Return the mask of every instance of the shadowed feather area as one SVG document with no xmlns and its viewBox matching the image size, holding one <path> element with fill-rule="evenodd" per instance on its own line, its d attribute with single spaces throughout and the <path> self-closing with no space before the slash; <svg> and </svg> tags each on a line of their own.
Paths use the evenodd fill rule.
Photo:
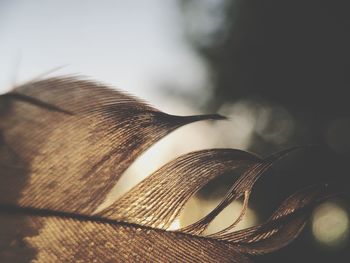
<svg viewBox="0 0 350 263">
<path fill-rule="evenodd" d="M 234 149 L 211 149 L 188 153 L 166 164 L 101 212 L 95 212 L 124 171 L 133 163 L 138 156 L 160 139 L 177 128 L 195 121 L 224 119 L 219 115 L 174 116 L 164 113 L 133 97 L 94 82 L 68 77 L 62 77 L 30 82 L 0 97 L 0 262 L 202 262 L 251 262 L 249 255 L 269 253 L 285 246 L 295 239 L 303 228 L 312 209 L 328 193 L 323 185 L 306 188 L 289 196 L 265 223 L 239 231 L 232 231 L 245 214 L 251 192 L 256 182 L 276 161 L 297 148 L 288 149 L 266 158 L 261 158 L 251 153 Z M 189 199 L 210 181 L 224 174 L 233 174 L 235 181 L 220 204 L 209 214 L 190 226 L 174 231 L 167 230 L 172 222 L 176 219 Z M 228 228 L 210 235 L 203 234 L 208 225 L 228 204 L 244 196 L 244 203 L 241 213 Z M 239 169 L 241 175 L 233 173 Z"/>
</svg>

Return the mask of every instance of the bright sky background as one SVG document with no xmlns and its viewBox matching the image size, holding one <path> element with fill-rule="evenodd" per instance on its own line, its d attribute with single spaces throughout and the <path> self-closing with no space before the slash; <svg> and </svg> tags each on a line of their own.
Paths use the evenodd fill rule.
<svg viewBox="0 0 350 263">
<path fill-rule="evenodd" d="M 4 92 L 12 87 L 14 82 L 18 84 L 36 77 L 59 66 L 69 65 L 53 74 L 81 74 L 110 84 L 144 99 L 163 111 L 180 115 L 197 114 L 198 110 L 179 99 L 175 100 L 164 91 L 163 87 L 172 87 L 178 91 L 188 91 L 195 95 L 195 99 L 201 100 L 207 84 L 205 65 L 190 47 L 183 36 L 183 19 L 177 0 L 104 0 L 98 1 L 86 0 L 62 1 L 44 0 L 0 0 L 0 92 Z M 214 147 L 224 147 L 247 148 L 254 120 L 248 118 L 251 114 L 245 106 L 238 105 L 223 112 L 229 117 L 233 117 L 231 121 L 225 121 L 217 123 L 204 122 L 192 124 L 182 128 L 168 136 L 135 162 L 129 173 L 146 175 L 174 157 L 190 151 Z"/>
<path fill-rule="evenodd" d="M 54 74 L 80 74 L 105 82 L 150 101 L 157 106 L 162 103 L 158 88 L 163 84 L 170 83 L 180 89 L 201 89 L 205 84 L 205 69 L 200 60 L 186 43 L 182 35 L 182 21 L 181 14 L 176 1 L 170 0 L 103 0 L 99 1 L 87 0 L 62 1 L 42 0 L 1 0 L 0 5 L 0 72 L 0 92 L 7 90 L 13 85 L 14 79 L 18 84 L 60 66 L 66 66 Z"/>
<path fill-rule="evenodd" d="M 57 67 L 68 65 L 52 75 L 73 74 L 81 74 L 97 80 L 105 82 L 151 102 L 155 107 L 174 114 L 193 114 L 199 112 L 179 100 L 174 100 L 161 89 L 165 86 L 196 94 L 200 100 L 207 83 L 205 66 L 189 46 L 183 36 L 183 20 L 176 0 L 111 0 L 106 1 L 78 0 L 70 1 L 34 0 L 0 0 L 0 73 L 0 93 L 9 90 L 12 86 L 34 78 Z M 195 150 L 213 147 L 220 145 L 220 131 L 217 126 L 205 122 L 190 125 L 177 131 L 155 145 L 133 164 L 119 182 L 117 187 L 111 194 L 112 198 L 129 189 L 137 182 L 176 156 Z"/>
</svg>

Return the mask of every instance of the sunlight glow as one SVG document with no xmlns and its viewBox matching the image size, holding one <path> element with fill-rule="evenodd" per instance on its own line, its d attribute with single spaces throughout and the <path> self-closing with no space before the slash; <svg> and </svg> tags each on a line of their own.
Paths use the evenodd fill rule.
<svg viewBox="0 0 350 263">
<path fill-rule="evenodd" d="M 206 200 L 194 197 L 190 199 L 186 205 L 183 212 L 180 217 L 180 223 L 181 227 L 183 227 L 193 223 L 203 217 L 216 207 L 221 200 L 222 199 L 214 199 Z M 209 226 L 205 233 L 211 234 L 221 230 L 231 225 L 239 215 L 242 208 L 242 202 L 234 201 L 217 216 Z M 249 207 L 246 213 L 241 222 L 232 230 L 234 231 L 247 228 L 253 226 L 257 223 L 257 214 L 251 209 Z"/>
<path fill-rule="evenodd" d="M 181 226 L 179 217 L 178 219 L 175 219 L 169 227 L 168 230 L 176 230 L 180 228 Z"/>
</svg>

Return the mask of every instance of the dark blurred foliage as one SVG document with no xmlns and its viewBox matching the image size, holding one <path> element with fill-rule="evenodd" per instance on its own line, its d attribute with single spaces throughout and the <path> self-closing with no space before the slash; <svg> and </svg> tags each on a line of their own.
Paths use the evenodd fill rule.
<svg viewBox="0 0 350 263">
<path fill-rule="evenodd" d="M 349 170 L 346 166 L 350 152 L 350 95 L 348 91 L 350 87 L 350 3 L 346 1 L 313 1 L 309 0 L 297 1 L 269 0 L 261 1 L 255 0 L 215 1 L 183 0 L 181 6 L 184 16 L 184 30 L 189 41 L 208 66 L 211 80 L 211 95 L 205 104 L 205 110 L 218 111 L 225 105 L 245 101 L 256 111 L 258 118 L 262 118 L 261 111 L 267 108 L 270 112 L 263 131 L 256 129 L 252 137 L 249 149 L 264 155 L 289 146 L 311 144 L 321 146 L 306 150 L 290 156 L 283 161 L 258 183 L 253 196 L 253 207 L 263 219 L 268 215 L 281 199 L 300 187 L 318 182 L 326 182 L 337 191 L 346 194 L 339 199 L 349 211 Z M 308 227 L 296 242 L 276 253 L 263 257 L 260 262 L 350 262 L 350 254 L 349 242 L 336 249 L 327 249 L 316 244 Z M 278 129 L 285 137 L 283 141 L 272 138 Z M 291 124 L 288 133 L 282 129 L 287 116 Z"/>
</svg>

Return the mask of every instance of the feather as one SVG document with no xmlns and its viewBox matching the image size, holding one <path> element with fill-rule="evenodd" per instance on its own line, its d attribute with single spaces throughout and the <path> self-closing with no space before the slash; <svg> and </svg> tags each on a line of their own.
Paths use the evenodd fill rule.
<svg viewBox="0 0 350 263">
<path fill-rule="evenodd" d="M 182 209 L 190 197 L 210 181 L 221 175 L 229 173 L 244 166 L 248 168 L 261 161 L 259 157 L 247 152 L 233 149 L 214 149 L 210 150 L 204 150 L 187 154 L 176 159 L 162 167 L 147 178 L 119 199 L 109 207 L 99 214 L 115 219 L 127 221 L 160 228 L 168 228 L 174 219 L 178 217 Z"/>
<path fill-rule="evenodd" d="M 209 214 L 193 224 L 182 229 L 183 232 L 197 234 L 201 234 L 208 226 L 219 213 L 231 203 L 236 200 L 242 196 L 244 196 L 243 208 L 238 218 L 226 229 L 225 229 L 219 233 L 224 233 L 234 228 L 240 221 L 244 215 L 248 205 L 249 196 L 253 186 L 258 179 L 278 160 L 290 152 L 300 148 L 301 147 L 295 147 L 274 154 L 250 166 L 232 186 L 223 199 Z"/>
<path fill-rule="evenodd" d="M 4 150 L 12 152 L 12 163 L 7 163 L 6 171 L 2 174 L 0 190 L 0 201 L 5 202 L 11 202 L 13 192 L 21 192 L 18 203 L 22 205 L 39 207 L 71 212 L 91 213 L 103 202 L 105 197 L 120 176 L 131 163 L 143 152 L 158 140 L 173 130 L 185 124 L 195 121 L 206 119 L 222 119 L 220 115 L 190 116 L 182 117 L 165 114 L 132 97 L 99 84 L 71 78 L 55 78 L 27 84 L 17 88 L 14 92 L 1 98 L 1 122 L 0 127 Z M 16 189 L 24 185 L 24 189 Z M 19 173 L 18 169 L 24 170 Z"/>
<path fill-rule="evenodd" d="M 38 252 L 34 262 L 145 262 L 251 262 L 248 258 L 237 251 L 236 247 L 228 242 L 188 235 L 186 234 L 149 228 L 137 225 L 86 216 L 81 216 L 73 214 L 59 213 L 53 211 L 11 207 L 0 207 L 0 215 L 13 222 L 24 217 L 34 229 L 40 228 L 40 232 L 25 238 L 25 244 L 13 242 L 11 249 L 16 245 L 17 253 L 29 247 Z M 22 227 L 19 223 L 16 227 L 22 232 Z M 0 236 L 4 237 L 6 233 L 2 232 Z"/>
<path fill-rule="evenodd" d="M 313 206 L 319 202 L 326 194 L 324 187 L 316 186 L 299 191 L 288 198 L 264 224 L 235 232 L 231 231 L 243 217 L 248 204 L 250 194 L 256 181 L 278 160 L 296 148 L 286 150 L 263 159 L 251 153 L 234 149 L 211 149 L 189 153 L 179 157 L 160 168 L 110 206 L 98 213 L 94 212 L 117 181 L 120 176 L 140 154 L 157 141 L 178 127 L 196 121 L 208 119 L 223 119 L 220 115 L 173 116 L 162 112 L 133 97 L 100 84 L 74 78 L 66 77 L 31 82 L 17 88 L 12 92 L 0 96 L 0 238 L 0 262 L 112 262 L 158 261 L 165 262 L 251 262 L 249 255 L 269 253 L 281 248 L 295 239 L 302 229 Z M 208 215 L 191 225 L 176 231 L 167 230 L 170 224 L 176 219 L 189 198 L 210 181 L 223 174 L 230 174 L 237 169 L 244 172 L 238 176 L 221 203 Z M 202 234 L 209 224 L 228 204 L 243 196 L 244 203 L 241 213 L 228 228 L 208 236 Z"/>
<path fill-rule="evenodd" d="M 265 241 L 271 242 L 277 238 L 278 240 L 274 246 L 271 245 L 263 250 L 260 251 L 261 254 L 265 252 L 276 250 L 286 245 L 296 237 L 302 229 L 305 224 L 308 215 L 314 206 L 321 202 L 329 194 L 326 185 L 315 185 L 303 189 L 289 196 L 276 210 L 270 218 L 263 224 L 231 233 L 223 233 L 211 235 L 212 238 L 217 238 L 232 242 L 237 242 L 241 245 L 241 249 L 244 247 L 243 244 L 246 246 L 245 251 L 253 254 L 259 252 L 248 247 L 254 243 L 255 246 Z M 274 239 L 269 237 L 274 236 Z M 298 223 L 292 221 L 298 221 Z"/>
<path fill-rule="evenodd" d="M 16 230 L 17 238 L 12 241 L 0 254 L 5 259 L 13 259 L 14 253 L 5 254 L 4 251 L 15 251 L 19 254 L 24 253 L 30 248 L 35 251 L 35 262 L 107 262 L 111 261 L 116 262 L 154 261 L 169 262 L 251 262 L 246 254 L 258 254 L 269 253 L 284 246 L 293 240 L 300 232 L 305 224 L 306 217 L 312 207 L 319 203 L 325 193 L 323 187 L 315 187 L 302 190 L 293 195 L 282 204 L 265 224 L 217 237 L 206 237 L 175 231 L 168 231 L 130 223 L 117 221 L 99 216 L 88 216 L 49 210 L 0 205 L 0 214 L 1 224 L 12 222 Z M 13 229 L 5 228 L 0 228 L 2 238 L 10 239 L 13 234 Z M 20 224 L 23 220 L 27 220 L 27 225 Z M 26 236 L 18 241 L 18 236 Z M 31 230 L 27 230 L 29 225 Z"/>
</svg>

